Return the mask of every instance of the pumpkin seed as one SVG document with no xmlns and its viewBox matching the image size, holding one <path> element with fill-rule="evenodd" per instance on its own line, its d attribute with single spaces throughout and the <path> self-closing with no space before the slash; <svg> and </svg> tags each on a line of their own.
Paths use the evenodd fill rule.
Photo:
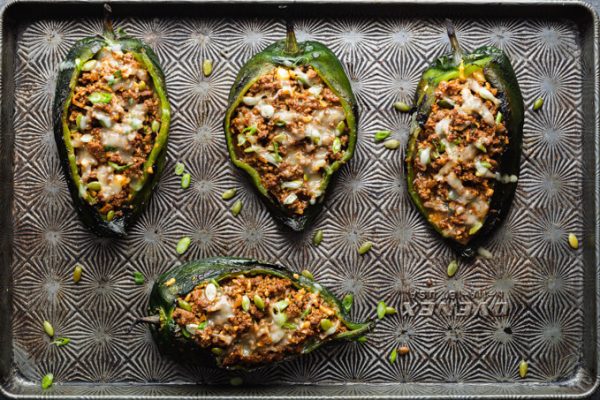
<svg viewBox="0 0 600 400">
<path fill-rule="evenodd" d="M 178 299 L 178 304 L 179 308 L 183 309 L 190 312 L 192 311 L 192 307 L 187 301 L 180 299 Z"/>
<path fill-rule="evenodd" d="M 401 101 L 398 101 L 393 104 L 393 105 L 396 110 L 402 112 L 409 112 L 412 108 L 411 106 Z"/>
<path fill-rule="evenodd" d="M 236 190 L 234 187 L 233 189 L 229 189 L 224 192 L 223 191 L 222 198 L 223 200 L 227 200 L 231 199 L 235 196 L 236 192 Z"/>
<path fill-rule="evenodd" d="M 375 133 L 374 138 L 376 142 L 379 142 L 384 140 L 388 138 L 392 133 L 391 131 L 387 130 L 385 131 L 379 131 Z"/>
<path fill-rule="evenodd" d="M 361 255 L 363 255 L 370 251 L 373 245 L 373 243 L 369 241 L 366 241 L 359 247 L 358 252 Z"/>
<path fill-rule="evenodd" d="M 377 315 L 378 319 L 382 319 L 385 317 L 386 313 L 386 305 L 384 301 L 380 301 L 377 306 Z"/>
<path fill-rule="evenodd" d="M 253 301 L 256 307 L 262 311 L 264 311 L 265 307 L 265 303 L 263 299 L 257 294 L 256 294 L 253 299 Z"/>
<path fill-rule="evenodd" d="M 303 276 L 308 279 L 314 280 L 314 276 L 313 275 L 310 271 L 306 270 L 304 270 L 301 272 L 302 276 Z"/>
<path fill-rule="evenodd" d="M 202 70 L 205 77 L 209 77 L 212 73 L 213 69 L 213 64 L 212 60 L 208 59 L 206 59 L 203 61 Z"/>
<path fill-rule="evenodd" d="M 579 247 L 579 242 L 575 234 L 571 233 L 568 236 L 568 241 L 570 246 L 574 249 L 578 249 Z"/>
<path fill-rule="evenodd" d="M 533 107 L 533 111 L 537 111 L 541 109 L 544 103 L 544 99 L 541 97 L 534 102 Z"/>
<path fill-rule="evenodd" d="M 314 245 L 317 246 L 319 246 L 323 239 L 324 235 L 322 230 L 317 230 L 314 235 L 312 240 Z"/>
<path fill-rule="evenodd" d="M 456 260 L 452 260 L 449 264 L 447 268 L 447 273 L 448 277 L 453 277 L 456 273 L 458 270 L 458 263 Z"/>
<path fill-rule="evenodd" d="M 76 264 L 73 273 L 73 281 L 77 284 L 80 280 L 83 272 L 83 268 L 80 264 Z"/>
<path fill-rule="evenodd" d="M 191 243 L 191 238 L 187 237 L 182 237 L 178 242 L 176 248 L 177 253 L 181 255 L 185 253 L 189 247 Z"/>
<path fill-rule="evenodd" d="M 528 363 L 524 360 L 522 360 L 519 365 L 519 374 L 521 378 L 525 378 L 528 372 Z"/>
<path fill-rule="evenodd" d="M 43 328 L 45 332 L 49 337 L 53 337 L 55 332 L 54 333 L 54 329 L 50 322 L 46 320 L 44 320 L 43 324 Z"/>
<path fill-rule="evenodd" d="M 244 295 L 242 298 L 242 304 L 241 302 L 242 308 L 245 312 L 248 312 L 250 307 L 250 298 L 249 300 L 248 296 Z"/>
<path fill-rule="evenodd" d="M 230 209 L 234 217 L 238 217 L 236 216 L 239 215 L 243 207 L 243 204 L 241 200 L 237 200 Z"/>
<path fill-rule="evenodd" d="M 385 142 L 384 143 L 384 147 L 386 147 L 388 149 L 393 150 L 397 149 L 400 145 L 400 143 L 398 140 L 394 139 L 390 139 Z"/>
</svg>

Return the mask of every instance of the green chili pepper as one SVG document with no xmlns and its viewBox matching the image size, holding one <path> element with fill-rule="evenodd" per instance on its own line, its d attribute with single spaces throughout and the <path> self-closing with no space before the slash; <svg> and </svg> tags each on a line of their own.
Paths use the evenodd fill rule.
<svg viewBox="0 0 600 400">
<path fill-rule="evenodd" d="M 41 385 L 42 389 L 45 389 L 43 390 L 50 388 L 53 384 L 54 379 L 54 375 L 52 373 L 48 373 L 42 378 Z"/>
<path fill-rule="evenodd" d="M 181 255 L 185 253 L 189 247 L 191 243 L 191 238 L 187 237 L 182 237 L 178 242 L 176 248 L 176 252 Z"/>
<path fill-rule="evenodd" d="M 252 57 L 242 68 L 236 78 L 229 95 L 229 104 L 225 118 L 224 125 L 228 149 L 232 162 L 238 167 L 245 171 L 258 191 L 260 196 L 277 220 L 295 230 L 302 230 L 313 220 L 320 210 L 325 193 L 332 176 L 341 166 L 353 157 L 356 142 L 357 122 L 357 104 L 352 91 L 350 82 L 344 71 L 343 67 L 330 49 L 318 42 L 310 41 L 298 43 L 292 27 L 288 25 L 286 40 L 278 41 Z M 238 106 L 242 101 L 249 89 L 253 85 L 263 76 L 277 67 L 292 68 L 310 66 L 322 77 L 324 82 L 335 95 L 340 99 L 340 103 L 345 115 L 345 128 L 343 132 L 347 135 L 347 141 L 341 157 L 333 162 L 324 170 L 322 182 L 320 189 L 321 195 L 300 214 L 284 204 L 263 185 L 259 172 L 238 156 L 239 152 L 236 133 L 232 128 L 232 121 Z M 247 147 L 251 152 L 253 147 Z M 337 143 L 334 150 L 338 148 Z"/>
<path fill-rule="evenodd" d="M 423 216 L 442 237 L 462 256 L 472 257 L 484 238 L 490 237 L 490 233 L 506 216 L 510 207 L 516 186 L 514 183 L 506 183 L 492 179 L 487 180 L 494 190 L 492 197 L 487 205 L 487 215 L 492 217 L 483 219 L 483 226 L 467 237 L 458 239 L 450 232 L 429 219 L 430 213 L 414 184 L 417 172 L 413 164 L 419 156 L 419 146 L 423 136 L 419 134 L 424 130 L 436 97 L 435 92 L 442 81 L 449 81 L 453 79 L 465 79 L 480 73 L 497 91 L 496 98 L 500 101 L 499 110 L 506 129 L 509 141 L 499 163 L 497 172 L 503 175 L 518 175 L 521 151 L 524 105 L 517 79 L 509 60 L 502 50 L 491 46 L 481 47 L 468 54 L 461 50 L 453 28 L 449 24 L 448 32 L 453 53 L 438 58 L 424 72 L 415 94 L 416 109 L 412 116 L 409 138 L 406 151 L 406 177 L 407 189 L 412 201 Z M 485 147 L 478 147 L 485 153 Z"/>
<path fill-rule="evenodd" d="M 348 294 L 343 297 L 342 304 L 344 308 L 345 311 L 349 313 L 351 308 L 353 304 L 354 297 L 352 294 Z"/>
<path fill-rule="evenodd" d="M 335 333 L 328 332 L 327 339 L 315 338 L 307 342 L 298 354 L 309 353 L 332 341 L 347 340 L 354 340 L 367 334 L 373 327 L 373 322 L 356 323 L 351 321 L 341 302 L 328 289 L 313 281 L 297 274 L 282 266 L 263 263 L 254 260 L 241 258 L 222 258 L 218 257 L 188 262 L 169 271 L 157 278 L 150 295 L 150 312 L 159 317 L 156 325 L 152 325 L 152 333 L 161 351 L 167 354 L 187 354 L 192 359 L 198 359 L 202 353 L 214 356 L 218 367 L 225 350 L 217 347 L 202 347 L 194 341 L 183 338 L 177 333 L 186 327 L 176 324 L 173 313 L 175 304 L 199 286 L 206 285 L 214 280 L 225 280 L 236 277 L 269 276 L 289 280 L 294 287 L 314 293 L 318 292 L 324 306 L 335 311 L 335 321 L 333 316 L 319 320 L 319 328 L 324 334 L 338 324 L 346 328 L 341 333 L 339 328 Z M 242 296 L 242 309 L 251 310 L 251 300 L 259 310 L 264 310 L 265 314 L 274 313 L 280 326 L 285 329 L 297 329 L 296 321 L 287 321 L 284 311 L 289 308 L 289 301 L 281 300 L 268 305 L 267 300 L 257 294 Z M 305 310 L 302 314 L 301 319 L 305 318 L 310 312 Z M 294 357 L 291 355 L 284 358 Z"/>
<path fill-rule="evenodd" d="M 59 69 L 56 85 L 56 92 L 53 105 L 54 134 L 62 167 L 75 208 L 84 224 L 97 234 L 104 236 L 124 236 L 126 232 L 139 216 L 147 205 L 164 166 L 167 140 L 170 122 L 170 107 L 167 97 L 164 76 L 159 64 L 157 57 L 150 47 L 139 40 L 117 34 L 106 24 L 107 28 L 102 37 L 88 37 L 77 42 L 73 45 L 62 64 L 64 68 Z M 85 185 L 81 179 L 74 148 L 71 142 L 71 130 L 68 118 L 70 114 L 74 85 L 84 70 L 92 68 L 103 49 L 118 44 L 124 53 L 132 55 L 138 62 L 141 68 L 147 72 L 158 103 L 158 110 L 162 122 L 159 130 L 153 140 L 152 149 L 142 167 L 142 175 L 135 185 L 130 187 L 130 194 L 119 218 L 108 221 L 95 205 L 98 200 L 86 194 Z M 96 90 L 89 95 L 88 100 L 93 103 L 103 104 L 111 102 L 113 94 Z M 111 126 L 112 122 L 109 116 L 96 119 L 105 126 Z M 84 121 L 83 115 L 79 120 L 78 126 L 81 130 Z M 113 74 L 118 79 L 123 78 L 119 70 Z M 90 122 L 85 123 L 91 126 Z"/>
</svg>

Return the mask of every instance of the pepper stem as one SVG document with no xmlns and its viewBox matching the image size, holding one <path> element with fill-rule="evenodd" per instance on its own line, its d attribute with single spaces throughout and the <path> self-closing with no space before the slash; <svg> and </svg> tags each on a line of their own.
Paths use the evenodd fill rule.
<svg viewBox="0 0 600 400">
<path fill-rule="evenodd" d="M 115 34 L 112 21 L 112 9 L 109 3 L 104 3 L 104 19 L 103 23 L 104 27 L 103 36 L 108 39 L 115 39 Z"/>
<path fill-rule="evenodd" d="M 454 27 L 450 19 L 446 19 L 446 24 L 447 32 L 454 57 L 456 63 L 458 64 L 462 61 L 463 53 L 458 40 L 456 34 Z"/>
<path fill-rule="evenodd" d="M 292 55 L 298 53 L 299 49 L 294 30 L 293 22 L 287 19 L 286 24 L 286 35 L 285 48 L 285 52 Z"/>
</svg>

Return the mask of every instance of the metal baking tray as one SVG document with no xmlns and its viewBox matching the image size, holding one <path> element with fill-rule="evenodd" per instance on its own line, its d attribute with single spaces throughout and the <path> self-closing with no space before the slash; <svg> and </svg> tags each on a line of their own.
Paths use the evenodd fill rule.
<svg viewBox="0 0 600 400">
<path fill-rule="evenodd" d="M 58 162 L 52 133 L 50 113 L 58 64 L 75 40 L 101 31 L 102 2 L 49 1 L 15 1 L 2 8 L 1 74 L 0 199 L 0 389 L 7 398 L 59 397 L 64 398 L 409 398 L 580 398 L 593 394 L 598 386 L 598 290 L 599 212 L 599 25 L 596 13 L 583 2 L 423 2 L 389 1 L 367 2 L 146 2 L 112 1 L 116 25 L 153 45 L 163 63 L 174 113 L 166 170 L 149 208 L 125 240 L 100 239 L 87 232 L 75 215 Z M 452 17 L 464 48 L 493 44 L 506 50 L 514 64 L 527 105 L 521 178 L 509 218 L 486 245 L 494 257 L 461 264 L 457 275 L 448 279 L 445 268 L 454 255 L 427 227 L 408 201 L 403 177 L 403 150 L 390 151 L 373 142 L 374 132 L 388 128 L 404 145 L 410 116 L 392 110 L 394 100 L 411 101 L 419 75 L 430 60 L 449 49 L 442 19 Z M 307 269 L 338 294 L 355 293 L 354 318 L 373 317 L 376 301 L 383 300 L 402 311 L 381 321 L 366 344 L 352 343 L 327 348 L 297 360 L 241 375 L 208 369 L 201 365 L 176 363 L 158 354 L 146 326 L 130 327 L 134 319 L 145 314 L 148 294 L 154 277 L 182 261 L 212 255 L 240 255 L 281 262 L 298 270 Z M 324 42 L 338 54 L 350 75 L 360 106 L 360 137 L 354 159 L 338 173 L 321 216 L 305 234 L 289 234 L 278 227 L 227 158 L 222 125 L 227 93 L 238 69 L 251 55 L 284 35 L 284 18 L 294 19 L 300 40 L 311 38 Z M 237 187 L 245 208 L 236 219 L 219 195 L 228 188 Z M 58 335 L 73 339 L 70 345 L 59 348 L 50 344 L 41 327 L 45 319 L 51 320 Z M 176 161 L 184 162 L 194 178 L 190 189 L 183 191 L 172 170 Z M 184 234 L 194 238 L 186 255 L 177 257 L 174 245 Z M 411 352 L 391 365 L 387 355 L 397 345 L 408 345 Z M 57 383 L 47 391 L 40 390 L 39 379 L 51 371 Z M 323 229 L 326 238 L 317 249 L 309 243 L 314 229 Z M 204 58 L 214 59 L 214 73 L 203 78 L 200 67 Z M 70 275 L 77 262 L 86 268 L 81 282 L 74 284 Z M 364 239 L 374 241 L 373 250 L 363 257 L 355 250 Z M 567 245 L 567 233 L 576 233 L 582 246 L 576 252 Z M 518 364 L 524 358 L 530 363 L 527 378 L 519 378 Z M 142 271 L 147 279 L 144 287 L 133 284 L 133 271 Z M 541 95 L 546 99 L 542 111 L 531 112 L 531 103 Z M 244 379 L 241 387 L 228 384 L 235 375 Z"/>
</svg>

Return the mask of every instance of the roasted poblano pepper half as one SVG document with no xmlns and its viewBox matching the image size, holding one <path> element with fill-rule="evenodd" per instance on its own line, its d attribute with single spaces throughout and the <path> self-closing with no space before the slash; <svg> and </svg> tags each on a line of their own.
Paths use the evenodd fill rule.
<svg viewBox="0 0 600 400">
<path fill-rule="evenodd" d="M 293 273 L 284 267 L 241 258 L 209 258 L 186 263 L 160 276 L 155 283 L 150 298 L 150 313 L 159 318 L 145 318 L 145 322 L 154 322 L 151 328 L 161 351 L 179 358 L 187 356 L 207 362 L 216 362 L 217 366 L 229 369 L 251 369 L 312 352 L 328 342 L 356 339 L 368 333 L 373 326 L 373 322 L 356 323 L 351 321 L 340 301 L 328 290 L 310 278 Z"/>
<path fill-rule="evenodd" d="M 164 76 L 156 56 L 152 49 L 139 40 L 115 34 L 108 22 L 102 37 L 89 37 L 76 42 L 60 65 L 53 108 L 54 133 L 62 165 L 73 202 L 83 223 L 97 234 L 104 236 L 122 236 L 143 210 L 148 202 L 164 165 L 170 120 L 170 106 L 168 102 Z"/>
<path fill-rule="evenodd" d="M 517 79 L 508 58 L 500 49 L 489 46 L 481 47 L 470 53 L 462 53 L 453 29 L 449 24 L 448 30 L 453 53 L 436 59 L 424 73 L 417 89 L 406 155 L 406 163 L 408 192 L 420 212 L 435 230 L 444 237 L 458 253 L 469 258 L 481 243 L 508 213 L 517 184 L 521 151 L 524 105 Z"/>
<path fill-rule="evenodd" d="M 224 122 L 224 126 L 229 154 L 234 164 L 246 172 L 263 200 L 276 219 L 295 230 L 302 230 L 317 214 L 332 176 L 338 168 L 352 158 L 355 147 L 357 131 L 356 101 L 351 89 L 351 85 L 340 62 L 329 48 L 318 42 L 310 41 L 297 43 L 292 26 L 288 25 L 287 39 L 276 42 L 251 58 L 240 71 L 230 92 L 228 107 Z"/>
</svg>

